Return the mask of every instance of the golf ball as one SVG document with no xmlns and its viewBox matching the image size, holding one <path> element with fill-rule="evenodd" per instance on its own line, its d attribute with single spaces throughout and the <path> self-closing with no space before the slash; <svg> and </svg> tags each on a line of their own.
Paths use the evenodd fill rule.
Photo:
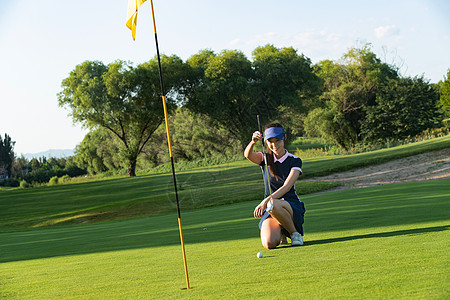
<svg viewBox="0 0 450 300">
<path fill-rule="evenodd" d="M 263 256 L 264 255 L 260 252 L 258 252 L 257 255 L 258 258 L 262 258 Z"/>
</svg>

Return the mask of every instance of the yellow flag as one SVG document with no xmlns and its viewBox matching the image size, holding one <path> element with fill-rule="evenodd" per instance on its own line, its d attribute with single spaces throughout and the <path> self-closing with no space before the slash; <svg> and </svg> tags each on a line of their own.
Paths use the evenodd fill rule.
<svg viewBox="0 0 450 300">
<path fill-rule="evenodd" d="M 127 19 L 126 25 L 132 32 L 132 36 L 134 41 L 135 39 L 136 31 L 137 19 L 137 15 L 139 7 L 147 0 L 129 0 L 128 4 Z"/>
</svg>

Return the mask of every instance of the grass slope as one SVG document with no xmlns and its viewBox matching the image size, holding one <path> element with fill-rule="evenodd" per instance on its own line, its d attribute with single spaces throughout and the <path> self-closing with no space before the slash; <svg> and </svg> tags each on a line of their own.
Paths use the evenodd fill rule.
<svg viewBox="0 0 450 300">
<path fill-rule="evenodd" d="M 434 150 L 438 150 L 446 148 L 450 148 L 450 135 L 447 136 L 433 139 L 384 149 L 368 152 L 350 155 L 344 155 L 322 156 L 306 160 L 305 161 L 303 169 L 304 173 L 304 178 L 328 175 L 335 172 L 340 172 L 366 166 L 380 164 L 393 160 L 419 154 Z"/>
<path fill-rule="evenodd" d="M 155 215 L 175 211 L 176 207 L 171 174 L 143 175 L 133 178 L 118 178 L 55 186 L 28 189 L 0 190 L 0 232 L 33 227 L 39 227 L 60 224 L 69 224 L 129 218 L 139 216 Z M 183 211 L 193 209 L 255 200 L 262 197 L 263 192 L 261 171 L 258 167 L 244 160 L 217 166 L 200 168 L 193 170 L 178 172 L 179 197 Z M 419 153 L 450 147 L 450 136 L 417 143 L 360 154 L 343 156 L 326 156 L 314 159 L 305 159 L 303 167 L 304 174 L 301 178 L 316 176 L 382 162 Z M 299 180 L 295 186 L 301 195 L 334 187 L 338 184 L 323 182 L 303 182 Z"/>
<path fill-rule="evenodd" d="M 171 174 L 141 176 L 133 178 L 127 177 L 74 184 L 27 189 L 18 189 L 0 192 L 0 232 L 22 227 L 39 227 L 58 224 L 78 223 L 109 220 L 149 215 L 154 215 L 176 211 L 176 205 Z M 259 168 L 246 161 L 242 161 L 229 164 L 176 173 L 179 190 L 179 199 L 183 210 L 194 209 L 253 200 L 263 197 L 262 177 Z M 300 194 L 323 190 L 338 185 L 331 183 L 312 183 L 299 185 Z"/>
<path fill-rule="evenodd" d="M 194 299 L 299 298 L 317 299 L 336 298 L 396 299 L 400 298 L 431 299 L 448 298 L 450 294 L 449 277 L 450 264 L 449 241 L 450 179 L 398 184 L 361 189 L 309 195 L 302 197 L 306 204 L 305 245 L 297 248 L 287 247 L 270 251 L 262 249 L 258 236 L 257 221 L 251 216 L 257 201 L 201 209 L 184 212 L 182 216 L 190 279 L 192 290 L 186 291 L 176 214 L 170 214 L 121 221 L 31 229 L 19 232 L 0 233 L 0 297 L 12 299 L 111 299 L 188 298 Z M 261 260 L 255 257 L 259 250 L 265 255 Z"/>
</svg>

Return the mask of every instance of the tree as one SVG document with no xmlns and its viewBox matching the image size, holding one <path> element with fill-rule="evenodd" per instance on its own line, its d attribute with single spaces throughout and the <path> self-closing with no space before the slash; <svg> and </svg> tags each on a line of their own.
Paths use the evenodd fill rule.
<svg viewBox="0 0 450 300">
<path fill-rule="evenodd" d="M 311 110 L 315 105 L 316 100 L 319 95 L 319 88 L 320 78 L 313 71 L 311 60 L 302 54 L 298 54 L 293 47 L 277 48 L 272 45 L 264 45 L 266 46 L 256 48 L 252 53 L 253 59 L 253 66 L 255 74 L 255 80 L 253 89 L 257 103 L 257 113 L 261 115 L 263 120 L 278 120 L 284 125 L 288 136 L 288 142 L 290 142 L 292 135 L 300 135 L 303 131 L 304 126 L 303 121 L 307 111 Z"/>
<path fill-rule="evenodd" d="M 234 50 L 226 50 L 217 55 L 209 50 L 204 50 L 188 59 L 187 63 L 192 67 L 197 77 L 188 95 L 186 105 L 191 111 L 206 115 L 226 128 L 240 142 L 242 147 L 246 144 L 251 133 L 257 128 L 256 115 L 260 114 L 263 121 L 276 120 L 289 108 L 298 111 L 305 110 L 302 103 L 317 93 L 318 78 L 312 72 L 310 59 L 298 54 L 293 48 L 285 48 L 279 49 L 271 45 L 256 48 L 253 54 L 253 63 L 241 52 Z M 288 134 L 291 128 L 287 127 Z"/>
<path fill-rule="evenodd" d="M 242 52 L 234 50 L 230 51 L 223 51 L 218 55 L 214 55 L 209 52 L 202 52 L 190 58 L 187 62 L 198 72 L 203 70 L 203 73 L 196 73 L 201 77 L 197 79 L 197 83 L 192 87 L 188 96 L 186 106 L 192 111 L 198 113 L 207 115 L 219 123 L 226 127 L 229 132 L 241 141 L 248 139 L 248 132 L 244 130 L 250 127 L 249 118 L 254 110 L 255 102 L 250 96 L 250 81 L 252 77 L 252 70 L 251 63 Z"/>
<path fill-rule="evenodd" d="M 444 80 L 441 85 L 440 96 L 440 100 L 442 108 L 447 114 L 449 117 L 450 115 L 450 68 L 447 72 L 447 74 L 446 79 L 444 76 Z"/>
<path fill-rule="evenodd" d="M 192 161 L 205 158 L 214 159 L 216 158 L 225 159 L 242 155 L 242 150 L 239 141 L 223 126 L 219 124 L 206 115 L 195 113 L 184 107 L 180 107 L 176 111 L 169 119 L 172 141 L 173 141 L 172 148 L 174 157 L 177 161 L 182 160 Z M 167 148 L 167 144 L 164 139 L 166 134 L 164 126 L 162 124 L 155 132 L 151 139 L 144 149 L 143 154 L 138 163 L 138 167 L 145 168 L 153 167 L 169 160 Z"/>
<path fill-rule="evenodd" d="M 4 138 L 3 140 L 0 134 L 0 166 L 6 169 L 9 175 L 10 177 L 11 175 L 11 171 L 13 163 L 15 158 L 14 149 L 15 141 L 12 141 L 10 136 L 9 135 L 5 133 Z"/>
<path fill-rule="evenodd" d="M 77 165 L 83 168 L 86 168 L 90 174 L 96 174 L 111 170 L 117 169 L 123 167 L 119 157 L 120 140 L 114 136 L 112 132 L 104 128 L 99 128 L 86 134 L 82 142 L 76 146 L 75 153 L 75 161 Z"/>
<path fill-rule="evenodd" d="M 362 123 L 363 136 L 369 141 L 373 141 L 389 139 L 401 139 L 418 134 L 426 129 L 436 127 L 439 123 L 440 114 L 437 107 L 439 96 L 429 83 L 421 77 L 413 78 L 402 78 L 398 80 L 388 80 L 382 87 L 376 97 L 376 105 L 371 106 L 366 108 L 366 118 Z"/>
<path fill-rule="evenodd" d="M 253 60 L 252 64 L 255 74 L 255 87 L 258 99 L 258 110 L 269 119 L 274 119 L 278 118 L 283 114 L 279 111 L 280 107 L 288 107 L 300 112 L 305 112 L 308 108 L 306 102 L 318 95 L 319 79 L 313 72 L 311 60 L 302 54 L 300 56 L 295 49 L 291 47 L 283 48 L 277 48 L 272 45 L 267 45 L 262 47 L 258 47 L 252 52 Z"/>
<path fill-rule="evenodd" d="M 155 130 L 160 125 L 164 118 L 162 106 L 157 58 L 136 67 L 122 61 L 117 61 L 107 65 L 97 61 L 87 61 L 77 66 L 62 83 L 63 90 L 58 94 L 59 105 L 68 109 L 74 122 L 82 123 L 84 127 L 92 129 L 102 127 L 108 129 L 121 140 L 122 144 L 120 151 L 120 157 L 127 162 L 128 176 L 135 176 L 137 158 Z M 190 78 L 186 74 L 189 70 L 178 56 L 163 56 L 160 57 L 164 75 L 166 92 L 169 112 L 174 108 L 173 103 L 178 102 L 183 93 L 182 88 L 186 86 L 185 78 Z"/>
<path fill-rule="evenodd" d="M 30 160 L 29 164 L 30 166 L 30 171 L 32 171 L 36 170 L 40 168 L 42 164 L 41 161 L 34 157 Z"/>
<path fill-rule="evenodd" d="M 233 136 L 222 126 L 207 116 L 191 112 L 185 108 L 179 108 L 171 119 L 172 127 L 174 130 L 173 134 L 174 148 L 177 157 L 183 158 L 191 160 L 218 155 L 225 156 L 234 156 L 238 153 L 242 155 L 238 140 Z"/>
<path fill-rule="evenodd" d="M 322 79 L 322 94 L 320 97 L 319 108 L 333 113 L 320 113 L 314 110 L 314 114 L 325 119 L 317 120 L 328 125 L 312 128 L 314 122 L 307 125 L 309 132 L 317 132 L 319 129 L 321 136 L 327 136 L 344 148 L 347 149 L 361 140 L 361 123 L 365 118 L 365 107 L 369 107 L 376 104 L 375 101 L 377 93 L 382 85 L 388 80 L 398 78 L 397 69 L 394 67 L 381 62 L 371 50 L 368 44 L 361 48 L 351 48 L 342 58 L 339 62 L 334 62 L 327 60 L 321 62 L 315 66 L 315 73 Z"/>
<path fill-rule="evenodd" d="M 24 175 L 25 174 L 31 170 L 31 166 L 28 160 L 22 155 L 21 157 L 16 158 L 13 164 L 12 171 L 12 175 L 14 176 L 23 177 Z"/>
</svg>

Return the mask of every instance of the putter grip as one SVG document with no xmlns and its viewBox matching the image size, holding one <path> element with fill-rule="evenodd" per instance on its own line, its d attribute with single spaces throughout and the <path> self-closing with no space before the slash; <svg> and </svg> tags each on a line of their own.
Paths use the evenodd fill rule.
<svg viewBox="0 0 450 300">
<path fill-rule="evenodd" d="M 262 126 L 260 118 L 260 115 L 257 115 L 257 118 L 259 130 L 263 136 Z M 264 135 L 263 138 L 261 140 L 262 145 L 262 149 L 263 153 L 265 153 L 264 148 Z"/>
</svg>

